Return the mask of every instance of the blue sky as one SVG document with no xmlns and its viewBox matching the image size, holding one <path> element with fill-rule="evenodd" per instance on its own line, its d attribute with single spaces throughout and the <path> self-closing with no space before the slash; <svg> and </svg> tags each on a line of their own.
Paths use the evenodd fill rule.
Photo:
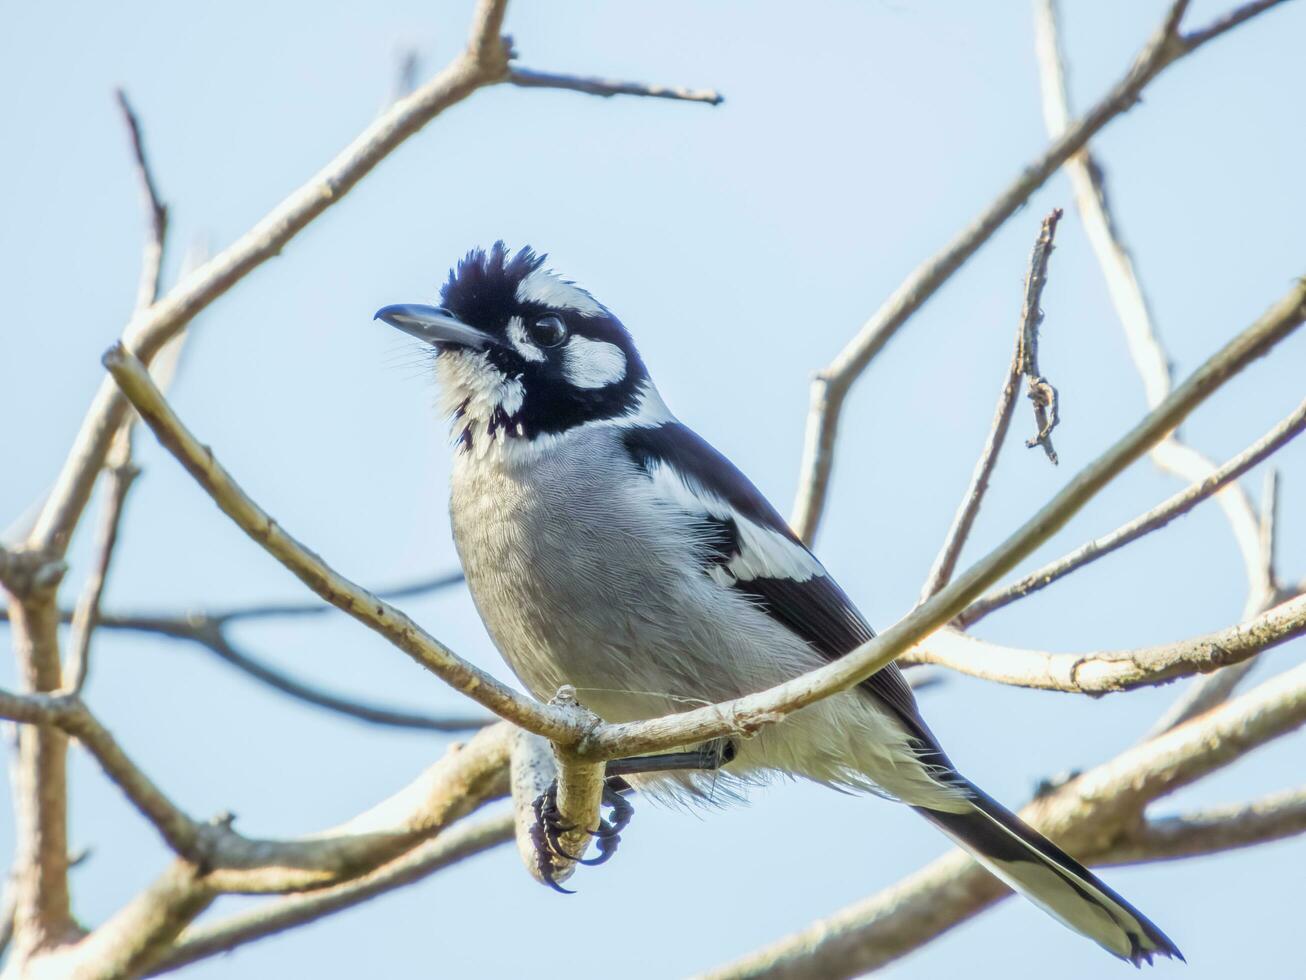
<svg viewBox="0 0 1306 980">
<path fill-rule="evenodd" d="M 721 108 L 503 88 L 480 93 L 429 125 L 328 214 L 199 319 L 173 397 L 182 417 L 268 510 L 349 576 L 376 587 L 455 566 L 445 505 L 450 451 L 425 362 L 412 345 L 369 319 L 381 304 L 427 300 L 459 254 L 498 238 L 539 248 L 626 321 L 672 409 L 726 452 L 785 510 L 795 485 L 809 379 L 912 268 L 946 241 L 1044 146 L 1027 2 L 517 3 L 507 22 L 527 66 L 719 88 L 728 98 Z M 0 127 L 0 416 L 5 419 L 0 525 L 6 525 L 51 482 L 100 376 L 99 353 L 121 332 L 134 296 L 143 221 L 112 88 L 124 84 L 138 108 L 173 223 L 173 272 L 188 242 L 229 243 L 357 133 L 388 99 L 399 49 L 416 45 L 429 73 L 464 40 L 470 3 L 232 3 L 22 4 L 0 13 Z M 781 782 L 737 810 L 696 815 L 641 806 L 616 861 L 578 877 L 579 895 L 564 899 L 531 883 L 508 848 L 332 919 L 191 968 L 193 976 L 547 976 L 561 934 L 580 937 L 563 955 L 583 972 L 661 978 L 715 965 L 892 883 L 946 849 L 946 841 L 903 807 Z M 1300 97 L 1306 8 L 1294 3 L 1171 68 L 1096 144 L 1176 370 L 1188 372 L 1303 273 Z M 876 625 L 910 609 L 975 460 L 1009 352 L 1028 249 L 1048 208 L 1071 205 L 1067 181 L 1055 177 L 913 321 L 864 376 L 848 406 L 830 507 L 817 552 Z M 442 751 L 443 738 L 376 730 L 285 701 L 189 648 L 141 637 L 98 637 L 87 698 L 129 752 L 193 814 L 232 810 L 249 834 L 298 834 L 331 825 L 401 786 Z M 985 621 L 979 635 L 1064 651 L 1156 643 L 1226 626 L 1240 615 L 1244 579 L 1227 525 L 1209 506 L 1131 549 Z M 1042 366 L 1063 396 L 1058 470 L 1012 438 L 967 556 L 981 555 L 1142 413 L 1143 394 L 1076 215 L 1066 214 L 1046 291 Z M 1014 690 L 954 677 L 923 695 L 923 710 L 959 766 L 1013 806 L 1047 773 L 1100 763 L 1136 739 L 1177 693 L 1167 688 L 1098 701 Z M 233 527 L 148 436 L 106 607 L 186 610 L 302 596 L 303 588 Z M 1188 953 L 1187 978 L 1289 975 L 1306 840 L 1246 853 L 1107 874 Z M 336 618 L 244 627 L 239 639 L 284 668 L 344 692 L 435 710 L 464 710 L 457 697 L 353 622 Z M 1114 968 L 1104 954 L 1023 903 L 1009 902 L 887 971 L 893 976 L 1101 977 Z M 99 922 L 163 867 L 160 843 L 84 756 L 74 756 L 72 843 L 93 853 L 75 873 L 76 912 Z M 1227 387 L 1184 427 L 1187 438 L 1218 459 L 1248 444 L 1301 399 L 1306 337 L 1297 337 Z M 1072 95 L 1084 107 L 1125 69 L 1164 3 L 1065 3 Z M 1301 783 L 1301 734 L 1255 754 L 1161 809 L 1238 800 Z M 1035 557 L 1044 560 L 1126 520 L 1177 487 L 1140 463 Z M 463 591 L 405 604 L 430 631 L 475 662 L 508 677 Z M 1283 452 L 1282 554 L 1289 576 L 1306 574 L 1306 443 Z M 1270 654 L 1261 674 L 1301 659 L 1301 642 Z M 1 809 L 0 848 L 8 859 L 13 820 Z M 1199 2 L 1189 20 L 1203 22 L 1226 5 Z M 71 595 L 90 548 L 76 541 Z"/>
</svg>

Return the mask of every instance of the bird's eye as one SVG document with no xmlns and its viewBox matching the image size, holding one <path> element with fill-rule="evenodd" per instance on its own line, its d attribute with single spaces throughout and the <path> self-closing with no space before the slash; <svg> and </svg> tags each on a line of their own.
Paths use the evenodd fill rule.
<svg viewBox="0 0 1306 980">
<path fill-rule="evenodd" d="M 558 315 L 548 314 L 537 319 L 531 324 L 530 331 L 531 339 L 541 347 L 554 347 L 560 344 L 566 339 L 568 332 L 566 325 Z"/>
</svg>

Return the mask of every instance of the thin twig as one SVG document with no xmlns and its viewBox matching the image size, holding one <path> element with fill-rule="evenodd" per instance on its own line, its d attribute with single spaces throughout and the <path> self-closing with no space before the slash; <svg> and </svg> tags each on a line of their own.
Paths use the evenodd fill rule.
<svg viewBox="0 0 1306 980">
<path fill-rule="evenodd" d="M 986 441 L 972 474 L 970 482 L 921 592 L 921 601 L 930 598 L 950 580 L 979 511 L 1013 416 L 1016 393 L 1028 350 L 1037 348 L 1036 335 L 1042 320 L 1041 293 L 1045 282 L 1048 259 L 1053 248 L 1056 227 L 1062 215 L 1061 209 L 1056 209 L 1044 219 L 1032 253 L 1026 278 L 1022 308 L 1013 355 L 1000 392 Z"/>
<path fill-rule="evenodd" d="M 468 731 L 487 726 L 493 719 L 489 717 L 468 717 L 438 715 L 370 704 L 354 698 L 348 698 L 319 689 L 272 667 L 243 651 L 231 642 L 221 628 L 199 630 L 189 638 L 232 666 L 271 688 L 300 701 L 361 721 L 382 726 L 423 731 L 446 732 Z"/>
<path fill-rule="evenodd" d="M 155 302 L 158 295 L 167 237 L 168 209 L 161 197 L 145 149 L 142 128 L 124 90 L 119 88 L 114 93 L 130 138 L 137 177 L 141 186 L 142 202 L 147 221 L 146 245 L 140 275 L 134 315 L 143 311 Z"/>
<path fill-rule="evenodd" d="M 1007 647 L 970 637 L 955 630 L 939 630 L 926 643 L 903 656 L 909 662 L 940 666 L 995 682 L 1036 689 L 1096 695 L 1152 686 L 1250 661 L 1256 655 L 1306 633 L 1306 595 L 1300 596 L 1229 628 L 1176 643 L 1138 649 L 1055 654 L 1042 651 Z"/>
<path fill-rule="evenodd" d="M 108 470 L 109 479 L 101 524 L 96 546 L 96 563 L 87 580 L 72 617 L 65 689 L 75 694 L 81 694 L 88 673 L 91 638 L 99 618 L 101 601 L 113 555 L 127 495 L 140 469 L 130 463 L 124 463 Z"/>
<path fill-rule="evenodd" d="M 256 657 L 231 640 L 227 628 L 231 623 L 266 618 L 311 616 L 338 609 L 321 601 L 248 606 L 206 613 L 172 614 L 127 613 L 99 613 L 95 619 L 99 628 L 157 635 L 192 643 L 257 681 L 293 698 L 369 723 L 414 730 L 448 732 L 472 730 L 486 725 L 491 719 L 419 712 L 373 704 L 327 691 L 300 680 Z M 456 572 L 422 579 L 376 593 L 386 599 L 422 595 L 462 581 L 462 572 Z M 61 622 L 72 622 L 76 613 L 60 612 Z M 0 608 L 0 623 L 9 620 L 7 611 Z"/>
<path fill-rule="evenodd" d="M 1159 404 L 1172 388 L 1171 368 L 1133 262 L 1108 203 L 1103 169 L 1086 146 L 1066 162 L 1076 205 L 1107 282 L 1108 290 L 1124 330 L 1132 358 L 1142 380 L 1149 407 Z M 1231 483 L 1217 498 L 1225 514 L 1242 555 L 1248 581 L 1244 615 L 1250 618 L 1274 602 L 1274 588 L 1264 577 L 1265 563 L 1261 555 L 1257 519 L 1248 496 L 1237 483 Z M 1045 121 L 1049 133 L 1056 139 L 1067 131 L 1070 110 L 1059 38 L 1055 0 L 1042 0 L 1036 6 L 1036 51 L 1039 63 Z M 1228 696 L 1251 664 L 1199 680 L 1151 731 L 1178 723 Z M 1151 449 L 1155 465 L 1188 481 L 1204 480 L 1216 470 L 1215 464 L 1173 434 Z M 1205 28 L 1179 37 L 1186 51 L 1235 27 L 1277 3 L 1249 3 Z"/>
<path fill-rule="evenodd" d="M 204 614 L 203 618 L 225 626 L 232 623 L 273 618 L 289 618 L 320 615 L 327 612 L 340 611 L 329 603 L 311 600 L 261 604 L 216 611 Z M 397 600 L 418 597 L 460 584 L 466 579 L 461 570 L 438 573 L 396 586 L 375 591 L 375 595 L 385 600 Z"/>
<path fill-rule="evenodd" d="M 1026 281 L 1022 323 L 1024 327 L 1019 335 L 1017 353 L 1020 374 L 1025 378 L 1028 397 L 1033 404 L 1037 430 L 1035 436 L 1025 442 L 1027 448 L 1042 446 L 1049 460 L 1055 465 L 1058 461 L 1050 436 L 1059 422 L 1058 391 L 1041 373 L 1038 359 L 1040 332 L 1043 316 L 1040 304 L 1056 226 L 1062 215 L 1061 209 L 1055 209 L 1045 220 L 1044 231 L 1035 247 Z"/>
<path fill-rule="evenodd" d="M 392 103 L 408 96 L 417 88 L 417 82 L 421 65 L 421 55 L 416 47 L 405 47 L 396 53 L 396 69 L 393 88 L 390 101 Z"/>
<path fill-rule="evenodd" d="M 1276 468 L 1270 467 L 1265 473 L 1258 524 L 1259 534 L 1259 549 L 1263 562 L 1260 577 L 1269 593 L 1276 595 L 1281 592 L 1278 568 L 1279 484 L 1279 474 Z"/>
<path fill-rule="evenodd" d="M 790 522 L 796 533 L 809 544 L 813 541 L 825 506 L 840 415 L 849 389 L 902 325 L 1006 222 L 1052 174 L 1109 122 L 1138 103 L 1142 92 L 1165 68 L 1237 25 L 1218 22 L 1189 35 L 1178 34 L 1178 23 L 1188 3 L 1175 2 L 1127 72 L 1103 98 L 1051 143 L 1041 156 L 1022 169 L 1018 177 L 944 249 L 915 269 L 863 326 L 856 336 L 813 381 L 797 494 Z M 1254 10 L 1242 20 L 1262 11 Z"/>
<path fill-rule="evenodd" d="M 1108 534 L 1093 540 L 1032 572 L 1016 582 L 971 604 L 956 618 L 955 625 L 962 628 L 968 627 L 998 609 L 1042 589 L 1072 572 L 1103 557 L 1152 532 L 1160 529 L 1214 495 L 1273 454 L 1306 429 L 1306 400 L 1295 410 L 1254 443 L 1209 474 L 1160 504 Z"/>
<path fill-rule="evenodd" d="M 500 33 L 507 0 L 478 0 L 467 48 L 437 76 L 377 118 L 331 162 L 277 206 L 237 241 L 215 256 L 131 322 L 123 333 L 124 344 L 146 363 L 195 316 L 267 260 L 275 256 L 305 227 L 349 192 L 377 164 L 439 114 L 484 87 L 502 81 L 507 75 L 507 50 Z M 29 537 L 28 544 L 59 556 L 64 552 L 115 437 L 127 414 L 127 404 L 114 384 L 106 379 L 88 410 L 74 444 Z"/>
<path fill-rule="evenodd" d="M 508 74 L 509 83 L 519 87 L 560 89 L 604 97 L 624 95 L 703 103 L 719 106 L 725 98 L 714 90 L 689 88 L 610 79 L 544 72 L 511 65 Z"/>
</svg>

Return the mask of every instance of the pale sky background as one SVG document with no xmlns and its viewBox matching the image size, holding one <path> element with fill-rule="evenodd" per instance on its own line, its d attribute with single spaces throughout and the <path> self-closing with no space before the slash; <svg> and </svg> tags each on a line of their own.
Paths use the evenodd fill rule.
<svg viewBox="0 0 1306 980">
<path fill-rule="evenodd" d="M 451 263 L 474 244 L 532 244 L 617 312 L 635 335 L 668 402 L 787 510 L 794 489 L 809 380 L 910 270 L 972 217 L 1044 146 L 1028 2 L 515 3 L 507 21 L 525 66 L 720 88 L 724 107 L 501 88 L 480 93 L 432 123 L 275 259 L 200 317 L 174 395 L 180 415 L 268 510 L 347 575 L 377 588 L 456 565 L 445 511 L 450 452 L 429 376 L 413 345 L 370 319 L 381 304 L 430 300 Z M 352 138 L 389 98 L 399 49 L 418 46 L 427 76 L 464 41 L 471 2 L 6 4 L 0 7 L 0 526 L 49 486 L 102 372 L 98 355 L 120 332 L 134 298 L 143 220 L 112 88 L 124 84 L 137 106 L 173 224 L 172 270 L 191 240 L 227 245 Z M 782 782 L 735 811 L 690 815 L 641 804 L 615 861 L 577 876 L 578 895 L 563 898 L 531 882 L 506 847 L 362 907 L 189 969 L 191 978 L 556 975 L 674 976 L 717 965 L 890 884 L 948 849 L 945 839 L 903 807 Z M 1096 143 L 1176 369 L 1185 374 L 1283 292 L 1303 268 L 1303 4 L 1289 4 L 1174 67 Z M 1058 176 L 912 321 L 863 379 L 849 405 L 820 555 L 875 625 L 889 624 L 911 607 L 977 455 L 1010 348 L 1028 250 L 1044 212 L 1071 199 Z M 285 700 L 192 648 L 138 636 L 98 636 L 87 698 L 129 753 L 193 815 L 233 810 L 248 834 L 293 836 L 348 818 L 403 784 L 441 753 L 447 739 L 371 728 Z M 1227 525 L 1209 505 L 1158 535 L 982 623 L 980 636 L 1062 651 L 1157 643 L 1223 627 L 1239 617 L 1245 581 Z M 1046 293 L 1042 366 L 1062 392 L 1061 468 L 1019 445 L 1034 424 L 1023 404 L 967 559 L 995 543 L 1143 412 L 1143 397 L 1077 215 L 1066 213 Z M 1298 976 L 1305 838 L 1248 852 L 1105 874 L 1179 943 L 1191 965 L 1159 965 L 1157 977 Z M 1102 762 L 1135 740 L 1178 693 L 1173 687 L 1095 701 L 952 678 L 923 695 L 923 711 L 962 769 L 997 797 L 1018 806 L 1043 774 Z M 107 608 L 199 609 L 305 596 L 302 586 L 234 528 L 146 433 Z M 361 627 L 334 614 L 313 622 L 250 625 L 238 635 L 254 652 L 318 684 L 377 700 L 460 712 L 469 706 Z M 885 972 L 892 977 L 1105 977 L 1128 971 L 1024 902 L 1009 901 Z M 99 923 L 164 867 L 162 845 L 82 752 L 72 754 L 73 847 L 92 850 L 74 876 L 76 914 Z M 1202 407 L 1184 432 L 1221 460 L 1259 436 L 1303 397 L 1306 336 L 1297 336 Z M 1083 108 L 1125 69 L 1166 4 L 1068 2 L 1065 25 L 1075 103 Z M 1161 805 L 1160 813 L 1301 785 L 1306 738 L 1298 733 Z M 1146 463 L 1134 467 L 1036 557 L 1045 560 L 1132 517 L 1179 486 Z M 429 630 L 476 663 L 508 677 L 462 589 L 404 604 Z M 1306 442 L 1282 453 L 1284 573 L 1306 575 Z M 1257 677 L 1302 659 L 1302 643 L 1269 654 Z M 79 588 L 90 544 L 80 536 L 65 597 Z M 1 807 L 0 857 L 10 858 L 13 818 Z M 1198 2 L 1191 25 L 1232 4 Z"/>
</svg>

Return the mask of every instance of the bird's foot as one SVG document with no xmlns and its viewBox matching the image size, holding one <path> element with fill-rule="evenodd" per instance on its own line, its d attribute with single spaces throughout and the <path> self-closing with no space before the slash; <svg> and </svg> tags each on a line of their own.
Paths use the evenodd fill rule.
<svg viewBox="0 0 1306 980">
<path fill-rule="evenodd" d="M 591 866 L 602 864 L 611 858 L 619 845 L 621 832 L 629 825 L 635 808 L 621 795 L 618 786 L 627 786 L 622 779 L 605 781 L 601 804 L 611 810 L 610 820 L 600 817 L 598 828 L 586 832 L 595 839 L 597 854 L 592 858 L 579 857 L 564 848 L 562 837 L 575 831 L 575 826 L 564 821 L 557 800 L 558 787 L 556 780 L 532 803 L 536 820 L 530 833 L 537 857 L 537 866 L 543 881 L 555 890 L 570 895 L 574 891 L 565 888 L 557 881 L 557 874 L 560 869 L 558 860 Z"/>
</svg>

